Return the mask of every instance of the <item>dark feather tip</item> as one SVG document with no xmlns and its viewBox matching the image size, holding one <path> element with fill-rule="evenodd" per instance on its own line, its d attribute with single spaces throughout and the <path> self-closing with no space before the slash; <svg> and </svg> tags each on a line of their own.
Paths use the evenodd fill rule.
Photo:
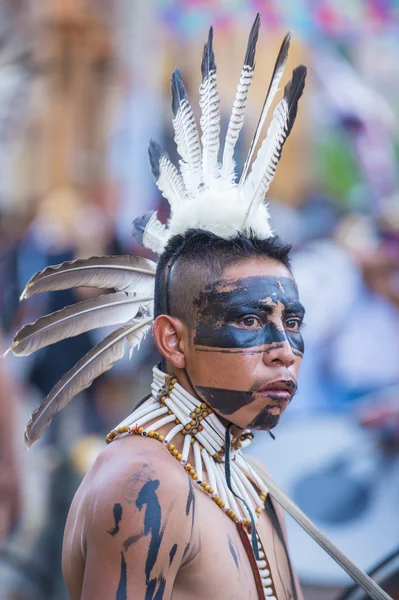
<svg viewBox="0 0 399 600">
<path fill-rule="evenodd" d="M 162 155 L 162 150 L 160 145 L 156 141 L 151 139 L 149 144 L 148 151 L 150 162 L 152 172 L 156 181 L 158 181 L 160 174 L 160 169 L 159 162 Z"/>
<path fill-rule="evenodd" d="M 293 70 L 293 74 L 291 79 L 286 85 L 284 91 L 284 96 L 288 104 L 290 110 L 293 105 L 296 104 L 302 95 L 304 90 L 306 77 L 307 73 L 307 69 L 304 65 L 300 65 Z"/>
<path fill-rule="evenodd" d="M 250 33 L 245 57 L 244 64 L 252 68 L 254 67 L 255 55 L 259 32 L 260 24 L 260 13 L 258 13 L 252 26 Z"/>
<path fill-rule="evenodd" d="M 181 102 L 188 99 L 186 91 L 183 83 L 180 69 L 175 68 L 171 80 L 172 102 L 172 109 L 174 117 L 175 117 L 180 107 Z"/>
<path fill-rule="evenodd" d="M 135 240 L 141 245 L 142 245 L 143 234 L 148 223 L 155 211 L 148 211 L 142 216 L 135 219 L 132 223 L 132 235 Z"/>
<path fill-rule="evenodd" d="M 292 78 L 286 85 L 284 91 L 284 97 L 288 105 L 289 115 L 289 124 L 287 134 L 287 138 L 291 130 L 297 114 L 298 102 L 302 95 L 304 90 L 307 71 L 307 67 L 300 65 L 294 69 Z"/>
<path fill-rule="evenodd" d="M 212 71 L 216 71 L 216 66 L 214 53 L 213 48 L 213 27 L 211 26 L 209 30 L 208 40 L 204 47 L 203 55 L 201 64 L 202 80 L 203 82 L 207 78 Z"/>
</svg>

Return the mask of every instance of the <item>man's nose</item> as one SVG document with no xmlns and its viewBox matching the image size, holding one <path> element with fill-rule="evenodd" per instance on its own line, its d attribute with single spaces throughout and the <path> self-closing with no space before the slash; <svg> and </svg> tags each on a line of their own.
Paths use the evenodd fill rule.
<svg viewBox="0 0 399 600">
<path fill-rule="evenodd" d="M 295 360 L 295 355 L 291 346 L 289 342 L 286 337 L 285 341 L 275 343 L 270 347 L 265 350 L 263 354 L 263 359 L 265 364 L 270 366 L 278 364 L 283 366 L 287 368 L 294 364 Z"/>
</svg>

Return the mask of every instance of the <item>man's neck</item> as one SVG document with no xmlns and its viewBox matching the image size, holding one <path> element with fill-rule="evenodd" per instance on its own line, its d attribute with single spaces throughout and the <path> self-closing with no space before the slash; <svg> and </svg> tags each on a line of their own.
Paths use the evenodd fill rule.
<svg viewBox="0 0 399 600">
<path fill-rule="evenodd" d="M 177 378 L 180 385 L 188 392 L 193 396 L 202 402 L 204 402 L 209 405 L 205 398 L 202 397 L 197 391 L 186 369 L 179 369 L 170 364 L 171 363 L 166 362 L 166 368 L 168 374 L 173 375 Z M 245 429 L 237 426 L 233 424 L 231 431 L 231 434 L 235 437 L 239 437 L 243 433 Z M 216 411 L 215 411 L 219 419 L 226 428 L 231 422 L 226 419 Z M 213 410 L 215 410 L 212 406 Z"/>
</svg>

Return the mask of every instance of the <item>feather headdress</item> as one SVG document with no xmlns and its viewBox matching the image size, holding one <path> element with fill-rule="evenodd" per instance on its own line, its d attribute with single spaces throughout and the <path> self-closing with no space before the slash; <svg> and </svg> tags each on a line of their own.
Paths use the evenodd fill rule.
<svg viewBox="0 0 399 600">
<path fill-rule="evenodd" d="M 287 59 L 290 34 L 285 37 L 279 52 L 262 111 L 240 181 L 236 181 L 234 151 L 243 124 L 249 89 L 254 75 L 255 54 L 261 18 L 257 15 L 251 31 L 225 140 L 221 164 L 219 158 L 220 111 L 212 28 L 204 48 L 202 63 L 202 82 L 200 87 L 201 137 L 179 70 L 175 70 L 172 76 L 172 104 L 175 139 L 180 159 L 178 169 L 155 141 L 151 141 L 149 147 L 150 162 L 157 186 L 170 205 L 171 213 L 167 226 L 161 223 L 153 211 L 133 221 L 133 234 L 142 245 L 161 255 L 170 238 L 193 228 L 206 230 L 228 239 L 239 232 L 265 239 L 273 235 L 264 198 L 274 176 L 283 146 L 292 128 L 297 112 L 298 102 L 304 88 L 306 68 L 299 65 L 285 87 L 283 97 L 276 106 L 266 136 L 250 169 L 253 154 L 271 105 L 276 95 Z M 92 349 L 60 380 L 32 415 L 25 432 L 26 443 L 30 445 L 40 437 L 56 413 L 124 355 L 125 339 L 134 351 L 151 328 L 154 308 L 154 287 L 156 264 L 144 258 L 127 256 L 106 256 L 68 262 L 49 267 L 31 277 L 21 297 L 25 299 L 39 293 L 85 286 L 113 291 L 62 309 L 25 326 L 16 334 L 10 349 L 16 356 L 27 356 L 38 349 L 98 327 L 116 326 L 115 330 Z"/>
</svg>

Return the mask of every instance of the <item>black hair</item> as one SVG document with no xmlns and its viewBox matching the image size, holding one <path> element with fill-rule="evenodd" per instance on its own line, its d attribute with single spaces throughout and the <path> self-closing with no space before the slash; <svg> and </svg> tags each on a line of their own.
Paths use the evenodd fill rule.
<svg viewBox="0 0 399 600">
<path fill-rule="evenodd" d="M 277 236 L 271 237 L 263 240 L 252 236 L 246 236 L 241 233 L 230 239 L 224 239 L 210 232 L 198 229 L 190 229 L 185 234 L 173 236 L 166 247 L 158 262 L 155 280 L 155 318 L 161 314 L 167 314 L 179 318 L 188 325 L 192 325 L 194 314 L 194 301 L 205 286 L 219 279 L 227 267 L 252 258 L 268 258 L 279 262 L 291 270 L 289 255 L 292 246 L 285 243 Z"/>
</svg>

